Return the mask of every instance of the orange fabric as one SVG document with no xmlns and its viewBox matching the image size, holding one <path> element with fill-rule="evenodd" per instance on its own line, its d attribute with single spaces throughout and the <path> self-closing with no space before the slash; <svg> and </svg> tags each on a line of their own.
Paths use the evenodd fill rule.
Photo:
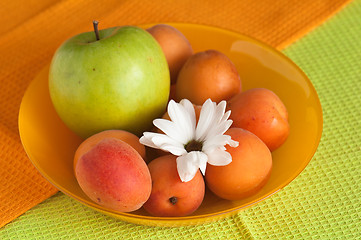
<svg viewBox="0 0 361 240">
<path fill-rule="evenodd" d="M 121 1 L 111 0 L 104 1 L 84 0 L 75 1 L 35 0 L 26 1 L 16 0 L 0 2 L 0 5 L 0 105 L 0 227 L 14 219 L 29 209 L 57 192 L 34 168 L 23 150 L 18 133 L 17 118 L 21 99 L 29 83 L 41 68 L 48 63 L 57 47 L 67 38 L 84 31 L 91 31 L 92 25 L 91 21 L 95 19 L 100 21 L 100 28 L 105 28 L 116 25 L 167 22 L 187 22 L 211 25 L 232 30 L 249 35 L 280 49 L 293 42 L 324 21 L 345 5 L 350 0 L 306 0 L 302 1 L 292 0 L 266 0 L 254 1 L 250 0 L 210 1 L 194 1 L 190 0 L 178 1 L 167 0 L 135 1 L 125 0 Z"/>
</svg>

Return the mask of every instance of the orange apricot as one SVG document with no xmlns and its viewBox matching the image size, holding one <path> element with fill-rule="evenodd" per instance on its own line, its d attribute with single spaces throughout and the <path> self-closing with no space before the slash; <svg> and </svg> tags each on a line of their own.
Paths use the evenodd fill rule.
<svg viewBox="0 0 361 240">
<path fill-rule="evenodd" d="M 280 147 L 286 140 L 289 134 L 288 112 L 284 104 L 276 94 L 270 90 L 263 88 L 254 88 L 238 94 L 231 99 L 228 103 L 227 109 L 232 111 L 230 117 L 233 121 L 232 127 L 237 127 L 245 129 L 257 135 L 269 148 L 272 151 Z"/>
<path fill-rule="evenodd" d="M 79 153 L 79 158 L 76 162 L 75 169 L 75 175 L 80 187 L 89 198 L 98 204 L 120 212 L 129 212 L 139 209 L 148 199 L 150 195 L 152 186 L 152 182 L 149 170 L 146 164 L 138 152 L 127 143 L 116 138 L 105 138 L 101 140 L 88 151 Z"/>
<path fill-rule="evenodd" d="M 194 212 L 201 204 L 203 200 L 205 192 L 205 185 L 203 177 L 199 170 L 193 179 L 187 182 L 182 182 L 178 174 L 176 160 L 176 156 L 172 155 L 166 155 L 153 160 L 148 165 L 152 180 L 152 190 L 149 198 L 143 206 L 146 211 L 155 216 L 169 217 L 172 216 L 185 216 Z"/>
<path fill-rule="evenodd" d="M 230 59 L 224 54 L 215 50 L 206 50 L 208 51 L 199 52 L 191 56 L 183 66 L 178 75 L 176 93 L 176 98 L 178 101 L 185 98 L 189 100 L 194 104 L 201 105 L 209 98 L 215 102 L 219 102 L 222 100 L 228 100 L 241 91 L 241 80 L 236 68 Z"/>
<path fill-rule="evenodd" d="M 172 84 L 170 87 L 170 92 L 168 101 L 173 100 L 177 99 L 176 98 L 175 96 L 176 92 L 176 84 Z"/>
<path fill-rule="evenodd" d="M 168 63 L 170 74 L 171 79 L 171 83 L 175 83 L 177 79 L 178 72 L 189 57 L 193 54 L 193 50 L 191 45 L 186 37 L 179 30 L 172 26 L 165 24 L 158 24 L 146 29 L 157 41 L 161 47 L 166 58 Z"/>
<path fill-rule="evenodd" d="M 205 177 L 208 188 L 215 194 L 223 199 L 234 200 L 239 200 L 257 193 L 266 183 L 270 177 L 272 166 L 272 158 L 271 153 L 266 145 L 254 134 L 246 130 L 239 128 L 231 128 L 224 134 L 232 136 L 232 139 L 239 142 L 239 146 L 235 148 L 227 146 L 226 149 L 232 156 L 232 162 L 225 166 L 215 166 L 208 164 L 207 165 Z"/>
<path fill-rule="evenodd" d="M 139 138 L 135 135 L 127 131 L 121 130 L 107 130 L 100 132 L 93 135 L 84 140 L 78 147 L 75 153 L 74 158 L 74 168 L 80 156 L 84 154 L 90 150 L 97 144 L 102 140 L 106 138 L 115 138 L 123 141 L 127 143 L 135 149 L 140 155 L 144 160 L 146 157 L 146 153 L 145 146 L 139 142 Z"/>
</svg>

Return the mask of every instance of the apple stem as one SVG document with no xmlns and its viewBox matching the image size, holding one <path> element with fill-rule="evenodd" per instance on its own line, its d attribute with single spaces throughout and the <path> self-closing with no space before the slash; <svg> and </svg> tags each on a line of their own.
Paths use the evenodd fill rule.
<svg viewBox="0 0 361 240">
<path fill-rule="evenodd" d="M 94 31 L 96 36 L 96 39 L 97 41 L 100 40 L 99 35 L 98 24 L 99 22 L 95 20 L 93 22 Z"/>
</svg>

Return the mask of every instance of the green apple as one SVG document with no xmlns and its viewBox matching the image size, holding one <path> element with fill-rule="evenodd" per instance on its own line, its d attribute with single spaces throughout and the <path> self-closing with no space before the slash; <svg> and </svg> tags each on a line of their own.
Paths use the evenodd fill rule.
<svg viewBox="0 0 361 240">
<path fill-rule="evenodd" d="M 49 73 L 49 90 L 52 102 L 56 111 L 64 123 L 79 136 L 85 138 L 98 132 L 109 129 L 122 129 L 138 135 L 152 127 L 152 119 L 160 116 L 164 113 L 169 96 L 170 80 L 169 69 L 163 51 L 157 42 L 146 30 L 133 26 L 123 26 L 110 28 L 98 31 L 96 26 L 94 32 L 88 32 L 77 35 L 64 42 L 56 51 L 51 62 Z"/>
</svg>

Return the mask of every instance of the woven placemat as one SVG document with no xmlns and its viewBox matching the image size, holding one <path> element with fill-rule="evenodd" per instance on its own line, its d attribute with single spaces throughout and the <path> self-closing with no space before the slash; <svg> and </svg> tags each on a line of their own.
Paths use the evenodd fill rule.
<svg viewBox="0 0 361 240">
<path fill-rule="evenodd" d="M 119 221 L 90 210 L 60 192 L 30 210 L 0 230 L 0 239 L 43 239 L 60 238 L 69 239 L 162 238 L 166 239 L 179 238 L 203 238 L 207 239 L 218 238 L 234 239 L 251 238 L 268 238 L 272 239 L 293 238 L 300 239 L 304 237 L 330 239 L 338 237 L 348 239 L 357 238 L 360 230 L 360 138 L 357 132 L 360 128 L 360 67 L 361 29 L 361 1 L 357 0 L 351 3 L 341 12 L 329 21 L 284 51 L 289 56 L 305 71 L 315 86 L 321 101 L 324 117 L 324 132 L 318 149 L 313 159 L 301 175 L 283 190 L 265 201 L 232 217 L 217 222 L 199 226 L 176 228 L 155 228 L 135 225 Z M 0 37 L 0 50 L 13 58 L 0 58 L 1 91 L 0 108 L 0 145 L 0 176 L 8 181 L 1 181 L 0 202 L 1 218 L 3 222 L 9 221 L 9 216 L 15 217 L 56 192 L 33 168 L 22 151 L 18 139 L 16 122 L 18 105 L 22 95 L 32 78 L 50 58 L 54 50 L 65 38 L 90 28 L 88 23 L 97 15 L 79 11 L 71 1 L 63 1 L 52 6 L 32 17 L 18 27 Z M 182 21 L 208 24 L 223 27 L 252 35 L 274 46 L 286 46 L 288 40 L 299 35 L 302 31 L 288 35 L 295 27 L 285 20 L 283 25 L 274 24 L 258 30 L 260 23 L 257 17 L 268 15 L 257 12 L 249 13 L 256 7 L 265 12 L 264 5 L 260 6 L 255 3 L 245 5 L 230 1 L 230 5 L 220 6 L 216 3 L 204 6 L 187 2 L 175 3 L 177 11 L 165 11 L 167 6 L 161 4 L 152 6 L 137 6 L 135 2 L 114 3 L 113 8 L 101 9 L 104 3 L 92 5 L 91 9 L 99 9 L 100 20 L 111 25 L 115 22 L 127 24 L 149 22 Z M 309 16 L 308 12 L 324 4 L 323 1 L 309 1 L 311 8 L 304 12 L 300 11 L 301 22 L 305 22 Z M 63 13 L 62 18 L 75 20 L 66 26 L 68 31 L 64 31 L 64 25 L 57 28 L 55 24 L 60 22 L 58 12 Z M 273 16 L 262 20 L 271 19 L 286 13 L 287 8 L 278 7 L 284 11 L 273 9 Z M 338 8 L 326 8 L 328 13 L 339 8 L 345 1 L 334 1 L 332 5 Z M 76 7 L 86 7 L 89 2 L 78 1 Z M 22 34 L 34 36 L 33 41 L 29 43 L 29 38 L 24 38 Z M 320 14 L 311 18 L 321 20 L 320 16 L 329 16 Z M 244 24 L 247 19 L 255 21 Z M 42 22 L 46 16 L 48 23 Z M 144 12 L 146 8 L 154 11 Z M 134 17 L 127 16 L 130 11 Z M 304 29 L 310 30 L 311 24 Z M 77 18 L 71 17 L 77 13 Z M 219 9 L 228 9 L 220 12 Z M 293 15 L 298 13 L 294 10 Z"/>
</svg>

